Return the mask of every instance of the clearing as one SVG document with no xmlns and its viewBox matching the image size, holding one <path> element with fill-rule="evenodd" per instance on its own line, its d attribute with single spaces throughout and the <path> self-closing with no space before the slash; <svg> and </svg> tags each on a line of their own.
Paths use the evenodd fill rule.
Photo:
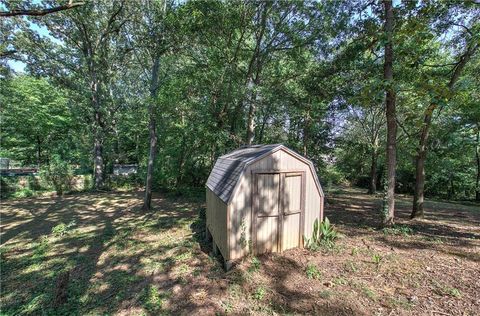
<svg viewBox="0 0 480 316">
<path fill-rule="evenodd" d="M 381 196 L 370 197 L 357 189 L 340 189 L 327 195 L 326 214 L 342 235 L 333 249 L 313 253 L 306 250 L 292 250 L 284 253 L 245 259 L 226 274 L 218 260 L 211 255 L 209 245 L 203 243 L 204 221 L 200 215 L 204 206 L 203 198 L 181 198 L 163 195 L 154 196 L 152 212 L 141 212 L 141 192 L 83 193 L 54 198 L 49 197 L 1 201 L 1 315 L 49 314 L 114 315 L 163 314 L 265 314 L 380 315 L 479 315 L 480 308 L 480 206 L 427 201 L 425 220 L 409 222 L 410 197 L 398 196 L 397 228 L 387 230 L 378 229 L 378 209 L 381 203 Z"/>
</svg>

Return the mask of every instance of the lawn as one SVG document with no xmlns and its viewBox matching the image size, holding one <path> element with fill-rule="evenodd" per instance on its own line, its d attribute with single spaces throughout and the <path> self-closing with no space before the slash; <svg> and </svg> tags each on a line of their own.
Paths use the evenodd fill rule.
<svg viewBox="0 0 480 316">
<path fill-rule="evenodd" d="M 240 314 L 401 315 L 479 315 L 480 305 L 480 206 L 428 201 L 426 220 L 408 222 L 410 197 L 399 196 L 397 227 L 387 230 L 379 229 L 378 215 L 381 196 L 371 197 L 356 189 L 343 189 L 331 193 L 327 198 L 326 214 L 342 235 L 333 248 L 315 252 L 300 249 L 254 258 L 246 258 L 227 273 L 223 271 L 219 260 L 212 255 L 210 247 L 203 242 L 204 220 L 201 215 L 205 202 L 201 199 L 154 195 L 152 212 L 141 212 L 141 194 L 136 192 L 81 193 L 62 197 L 46 197 L 3 201 L 1 209 L 1 315 L 51 314 L 55 315 L 76 314 L 83 315 Z"/>
</svg>

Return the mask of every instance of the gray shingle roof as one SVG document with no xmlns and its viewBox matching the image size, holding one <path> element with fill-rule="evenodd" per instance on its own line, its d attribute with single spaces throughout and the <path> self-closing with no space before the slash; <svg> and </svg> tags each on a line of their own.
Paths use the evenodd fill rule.
<svg viewBox="0 0 480 316">
<path fill-rule="evenodd" d="M 206 184 L 208 188 L 214 192 L 220 199 L 226 203 L 228 202 L 242 173 L 247 164 L 261 157 L 266 154 L 284 146 L 280 144 L 272 144 L 270 145 L 257 145 L 240 148 L 228 154 L 222 156 L 218 158 L 212 171 L 210 174 Z"/>
<path fill-rule="evenodd" d="M 248 163 L 282 146 L 281 144 L 274 144 L 272 145 L 257 145 L 245 147 L 242 147 L 218 158 L 207 181 L 207 187 L 215 193 L 223 202 L 228 203 L 228 202 L 243 171 Z"/>
</svg>

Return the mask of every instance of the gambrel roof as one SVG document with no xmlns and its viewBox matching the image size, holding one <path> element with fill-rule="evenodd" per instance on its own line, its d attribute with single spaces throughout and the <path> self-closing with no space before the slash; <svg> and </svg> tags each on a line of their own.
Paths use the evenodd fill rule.
<svg viewBox="0 0 480 316">
<path fill-rule="evenodd" d="M 241 177 L 246 167 L 256 161 L 279 150 L 283 149 L 297 158 L 309 165 L 319 192 L 323 197 L 323 192 L 319 183 L 315 170 L 311 161 L 307 159 L 281 144 L 270 144 L 268 145 L 255 145 L 242 147 L 218 158 L 213 169 L 208 178 L 206 185 L 213 192 L 224 202 L 228 204 L 235 190 L 237 183 Z"/>
</svg>

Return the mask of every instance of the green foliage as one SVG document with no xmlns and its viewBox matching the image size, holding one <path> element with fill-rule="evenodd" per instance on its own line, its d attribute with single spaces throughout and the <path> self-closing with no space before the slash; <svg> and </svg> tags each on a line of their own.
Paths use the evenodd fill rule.
<svg viewBox="0 0 480 316">
<path fill-rule="evenodd" d="M 395 225 L 392 227 L 387 227 L 383 228 L 383 231 L 384 235 L 402 235 L 406 237 L 411 235 L 414 234 L 414 230 L 410 227 L 406 225 Z"/>
<path fill-rule="evenodd" d="M 24 198 L 31 197 L 35 195 L 34 191 L 29 188 L 23 188 L 16 190 L 11 196 L 14 198 Z"/>
<path fill-rule="evenodd" d="M 74 227 L 76 224 L 77 223 L 73 220 L 67 224 L 63 223 L 61 223 L 57 225 L 52 228 L 52 234 L 56 237 L 61 237 L 69 233 L 72 227 Z"/>
<path fill-rule="evenodd" d="M 140 2 L 136 4 L 106 1 L 94 1 L 67 14 L 51 14 L 36 20 L 34 29 L 21 19 L 3 19 L 0 49 L 6 58 L 0 66 L 0 99 L 2 119 L 0 156 L 14 159 L 24 166 L 47 166 L 56 155 L 90 173 L 94 164 L 92 150 L 96 142 L 103 162 L 99 168 L 109 174 L 114 163 L 138 163 L 139 173 L 136 179 L 110 179 L 111 188 L 134 189 L 144 184 L 149 146 L 149 116 L 155 119 L 159 137 L 154 173 L 154 190 L 185 191 L 189 188 L 202 188 L 217 158 L 245 143 L 250 109 L 252 113 L 254 143 L 283 143 L 311 159 L 322 176 L 322 185 L 327 191 L 335 185 L 352 184 L 367 188 L 372 181 L 380 184 L 385 176 L 385 145 L 384 90 L 388 84 L 383 81 L 383 19 L 379 4 L 350 1 L 308 2 L 296 1 L 259 3 L 194 1 L 180 2 Z M 470 43 L 477 39 L 479 9 L 463 2 L 424 2 L 414 5 L 407 1 L 396 4 L 394 82 L 397 98 L 398 144 L 397 193 L 413 193 L 416 152 L 425 109 L 433 102 L 438 105 L 430 128 L 426 166 L 426 195 L 450 199 L 473 199 L 478 191 L 476 158 L 480 120 L 478 87 L 480 66 L 478 50 L 472 52 L 470 60 L 462 67 L 455 66 Z M 25 72 L 13 73 L 8 59 L 29 61 Z M 462 70 L 454 86 L 446 87 L 455 68 Z M 242 247 L 251 246 L 244 237 Z M 28 196 L 31 192 L 26 190 L 18 196 Z M 34 193 L 40 188 L 29 187 Z"/>
<path fill-rule="evenodd" d="M 248 272 L 256 272 L 260 269 L 261 265 L 261 261 L 256 257 L 252 257 L 251 260 L 251 262 L 248 270 L 250 271 Z"/>
<path fill-rule="evenodd" d="M 263 300 L 267 292 L 267 290 L 265 286 L 261 285 L 257 287 L 252 295 L 254 300 L 261 301 Z"/>
<path fill-rule="evenodd" d="M 383 257 L 379 254 L 376 253 L 372 255 L 372 260 L 375 265 L 379 266 L 383 259 Z"/>
<path fill-rule="evenodd" d="M 333 225 L 331 225 L 329 219 L 326 217 L 324 221 L 319 224 L 318 218 L 315 220 L 313 226 L 312 234 L 311 238 L 305 237 L 305 247 L 313 251 L 316 251 L 322 248 L 330 249 L 334 247 L 335 241 L 339 235 Z"/>
<path fill-rule="evenodd" d="M 306 272 L 307 278 L 312 279 L 320 279 L 322 275 L 318 268 L 315 264 L 311 263 L 309 263 L 308 265 L 307 263 Z"/>
<path fill-rule="evenodd" d="M 42 167 L 40 174 L 41 178 L 49 185 L 53 186 L 58 195 L 62 195 L 66 191 L 71 190 L 72 184 L 73 175 L 73 171 L 70 165 L 66 161 L 62 160 L 59 156 L 56 155 L 52 157 L 49 165 Z"/>
<path fill-rule="evenodd" d="M 73 143 L 72 139 L 67 138 L 72 135 L 68 132 L 73 126 L 73 117 L 68 107 L 66 92 L 43 78 L 38 79 L 31 76 L 23 75 L 17 76 L 6 82 L 2 80 L 0 92 L 0 98 L 2 106 L 2 123 L 1 127 L 2 137 L 2 147 L 0 155 L 21 161 L 25 164 L 41 164 L 47 161 L 50 156 L 61 151 L 68 153 Z"/>
</svg>

